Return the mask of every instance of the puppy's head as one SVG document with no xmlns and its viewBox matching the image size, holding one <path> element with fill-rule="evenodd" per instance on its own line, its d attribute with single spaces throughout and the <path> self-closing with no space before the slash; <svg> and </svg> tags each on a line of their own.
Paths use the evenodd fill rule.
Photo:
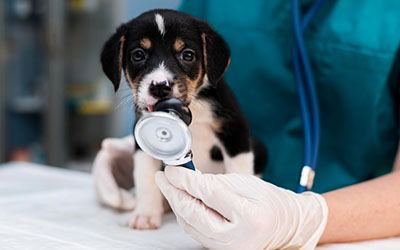
<svg viewBox="0 0 400 250">
<path fill-rule="evenodd" d="M 134 99 L 136 107 L 139 111 L 147 110 L 152 111 L 154 105 L 158 100 L 171 97 L 179 99 L 189 105 L 200 89 L 209 85 L 216 85 L 229 65 L 230 57 L 229 48 L 223 39 L 205 22 L 186 14 L 171 10 L 152 10 L 141 15 L 127 23 L 121 25 L 105 44 L 101 56 L 102 69 L 114 85 L 115 91 L 119 87 L 121 76 L 121 68 L 124 72 L 128 83 L 134 92 Z"/>
</svg>

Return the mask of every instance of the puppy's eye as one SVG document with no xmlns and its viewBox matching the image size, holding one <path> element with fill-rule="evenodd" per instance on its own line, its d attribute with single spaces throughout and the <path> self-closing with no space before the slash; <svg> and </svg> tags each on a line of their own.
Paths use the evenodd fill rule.
<svg viewBox="0 0 400 250">
<path fill-rule="evenodd" d="M 181 59 L 188 62 L 192 62 L 194 60 L 195 56 L 195 52 L 193 50 L 189 49 L 184 49 L 181 53 Z"/>
<path fill-rule="evenodd" d="M 139 62 L 145 59 L 146 57 L 146 55 L 143 49 L 139 48 L 137 48 L 132 52 L 131 57 L 132 61 L 137 62 Z"/>
</svg>

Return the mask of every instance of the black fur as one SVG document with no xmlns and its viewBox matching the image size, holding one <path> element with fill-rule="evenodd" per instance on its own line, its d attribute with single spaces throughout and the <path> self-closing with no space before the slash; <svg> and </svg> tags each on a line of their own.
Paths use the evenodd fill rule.
<svg viewBox="0 0 400 250">
<path fill-rule="evenodd" d="M 230 51 L 228 46 L 221 36 L 205 22 L 201 20 L 197 20 L 199 23 L 200 31 L 205 35 L 206 39 L 207 63 L 207 68 L 206 72 L 208 76 L 209 81 L 214 84 L 218 82 L 222 78 L 223 74 L 229 65 L 230 55 Z"/>
<path fill-rule="evenodd" d="M 239 154 L 254 151 L 256 172 L 260 172 L 265 166 L 267 159 L 266 149 L 261 142 L 251 138 L 249 124 L 233 94 L 223 79 L 223 75 L 229 64 L 230 58 L 230 52 L 228 46 L 221 36 L 204 21 L 183 13 L 171 10 L 163 10 L 159 9 L 144 13 L 131 21 L 120 26 L 117 31 L 106 43 L 101 54 L 101 62 L 105 73 L 114 85 L 115 91 L 119 87 L 121 67 L 127 70 L 126 74 L 135 82 L 139 82 L 159 64 L 162 60 L 168 69 L 175 73 L 175 79 L 171 84 L 181 84 L 181 88 L 188 91 L 188 84 L 182 84 L 188 76 L 189 80 L 201 79 L 196 87 L 197 91 L 195 98 L 212 104 L 213 117 L 221 126 L 215 130 L 215 134 L 220 141 L 229 156 L 233 157 Z M 172 48 L 177 37 L 183 39 L 185 46 L 194 50 L 196 61 L 189 63 L 184 63 L 179 59 L 179 55 L 174 52 Z M 131 57 L 132 52 L 140 46 L 140 40 L 145 37 L 157 42 L 152 43 L 152 48 L 144 50 L 147 59 L 142 62 L 135 62 Z M 154 17 L 155 13 L 161 14 L 164 19 L 166 33 L 161 35 L 155 24 Z M 214 147 L 210 149 L 210 157 L 215 160 L 222 160 L 221 149 Z M 139 119 L 144 109 L 137 106 L 136 118 Z M 208 75 L 209 86 L 202 86 L 204 83 L 202 75 Z M 182 96 L 186 104 L 190 104 L 190 98 L 187 94 Z M 125 41 L 123 45 L 121 38 Z M 204 44 L 206 53 L 204 54 Z"/>
<path fill-rule="evenodd" d="M 210 158 L 215 161 L 223 161 L 223 156 L 221 150 L 218 146 L 213 146 L 210 151 Z"/>
<path fill-rule="evenodd" d="M 253 137 L 252 136 L 251 141 L 252 148 L 254 155 L 254 172 L 257 174 L 262 174 L 266 165 L 268 161 L 268 153 L 265 146 L 264 145 L 261 141 Z"/>
<path fill-rule="evenodd" d="M 117 29 L 115 34 L 113 34 L 111 38 L 106 42 L 104 46 L 101 54 L 101 58 L 100 58 L 103 70 L 107 77 L 110 79 L 114 86 L 114 90 L 117 91 L 121 80 L 121 70 L 120 65 L 123 66 L 123 61 L 121 62 L 119 61 L 120 53 L 121 39 L 125 34 L 127 29 L 124 24 Z"/>
<path fill-rule="evenodd" d="M 216 134 L 223 144 L 228 154 L 232 157 L 240 153 L 250 151 L 250 130 L 248 122 L 231 90 L 229 88 L 222 78 L 214 87 L 206 88 L 201 91 L 198 95 L 198 99 L 202 99 L 214 104 L 212 110 L 216 119 L 223 121 L 221 129 Z"/>
</svg>

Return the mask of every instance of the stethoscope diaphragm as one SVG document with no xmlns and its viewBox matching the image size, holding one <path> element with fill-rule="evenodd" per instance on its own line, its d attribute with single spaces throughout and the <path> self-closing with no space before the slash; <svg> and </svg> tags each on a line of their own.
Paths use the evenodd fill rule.
<svg viewBox="0 0 400 250">
<path fill-rule="evenodd" d="M 165 161 L 171 161 L 185 157 L 190 150 L 192 142 L 191 134 L 187 125 L 173 113 L 169 113 L 160 111 L 155 111 L 157 112 L 148 113 L 142 116 L 135 126 L 135 132 L 134 132 L 136 141 L 143 151 L 144 151 L 154 158 Z"/>
</svg>

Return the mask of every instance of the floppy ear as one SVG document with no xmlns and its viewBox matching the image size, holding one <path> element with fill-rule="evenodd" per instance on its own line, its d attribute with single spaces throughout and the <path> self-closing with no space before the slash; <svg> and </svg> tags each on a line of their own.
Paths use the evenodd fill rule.
<svg viewBox="0 0 400 250">
<path fill-rule="evenodd" d="M 105 44 L 101 53 L 101 59 L 102 68 L 107 77 L 110 79 L 114 86 L 114 90 L 116 91 L 118 90 L 121 78 L 121 70 L 123 66 L 123 54 L 125 38 L 126 29 L 125 25 L 121 25 Z"/>
<path fill-rule="evenodd" d="M 207 76 L 210 83 L 216 84 L 222 77 L 224 73 L 227 69 L 230 63 L 230 51 L 228 45 L 220 35 L 206 23 L 202 21 L 201 29 L 201 37 L 203 45 L 203 51 L 204 65 Z"/>
</svg>

